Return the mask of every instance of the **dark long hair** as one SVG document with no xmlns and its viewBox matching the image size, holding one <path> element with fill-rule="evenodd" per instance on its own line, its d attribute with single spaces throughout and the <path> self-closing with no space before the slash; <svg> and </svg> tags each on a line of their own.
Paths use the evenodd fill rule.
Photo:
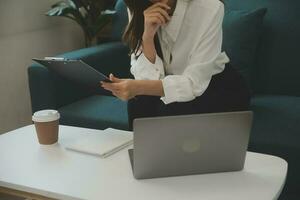
<svg viewBox="0 0 300 200">
<path fill-rule="evenodd" d="M 142 38 L 144 30 L 144 16 L 143 12 L 150 6 L 153 4 L 149 1 L 145 0 L 123 0 L 126 4 L 130 11 L 131 16 L 131 20 L 127 26 L 125 31 L 123 35 L 123 40 L 129 47 L 131 51 L 130 54 L 135 53 L 133 54 L 137 54 L 141 46 L 142 42 Z"/>
<path fill-rule="evenodd" d="M 123 41 L 129 46 L 130 50 L 130 54 L 134 53 L 136 56 L 142 44 L 142 38 L 144 30 L 144 16 L 143 12 L 150 6 L 153 4 L 148 0 L 124 0 L 125 3 L 129 9 L 131 14 L 131 20 L 127 26 L 125 31 L 123 35 Z M 223 2 L 223 0 L 219 1 Z"/>
</svg>

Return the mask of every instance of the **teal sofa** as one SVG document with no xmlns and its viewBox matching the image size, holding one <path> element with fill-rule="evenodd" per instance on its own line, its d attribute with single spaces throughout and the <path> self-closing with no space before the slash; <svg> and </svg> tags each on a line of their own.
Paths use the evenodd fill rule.
<svg viewBox="0 0 300 200">
<path fill-rule="evenodd" d="M 252 79 L 250 86 L 253 94 L 251 108 L 254 112 L 254 118 L 249 147 L 250 151 L 260 152 L 279 156 L 288 161 L 289 167 L 286 187 L 285 187 L 280 199 L 299 199 L 300 195 L 300 99 L 300 65 L 299 61 L 300 27 L 300 0 L 295 0 L 227 0 L 225 2 L 227 7 L 234 10 L 246 10 L 264 7 L 268 9 L 262 27 L 262 32 L 259 45 L 256 52 L 253 68 Z M 44 67 L 33 63 L 28 69 L 29 81 L 33 112 L 38 110 L 52 108 L 60 111 L 62 124 L 100 129 L 111 127 L 128 130 L 127 103 L 117 99 L 102 89 L 88 89 L 65 80 L 49 71 Z M 113 18 L 113 28 L 110 40 L 106 43 L 93 47 L 70 52 L 60 55 L 66 58 L 81 59 L 105 74 L 114 73 L 117 77 L 131 78 L 130 69 L 130 60 L 128 54 L 128 48 L 121 43 L 121 36 L 127 21 L 126 8 L 122 0 L 116 2 L 117 15 Z"/>
</svg>

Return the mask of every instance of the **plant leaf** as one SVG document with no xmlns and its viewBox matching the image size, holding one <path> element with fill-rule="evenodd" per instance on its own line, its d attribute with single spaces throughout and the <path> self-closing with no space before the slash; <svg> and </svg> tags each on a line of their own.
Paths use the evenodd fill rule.
<svg viewBox="0 0 300 200">
<path fill-rule="evenodd" d="M 60 5 L 65 3 L 65 1 L 60 1 L 56 3 L 51 6 L 51 8 L 53 8 L 59 6 L 60 6 Z"/>
<path fill-rule="evenodd" d="M 80 25 L 84 32 L 87 38 L 93 38 L 99 35 L 100 31 L 108 24 L 111 22 L 112 16 L 117 12 L 113 10 L 104 10 L 107 9 L 112 9 L 112 5 L 111 1 L 113 2 L 114 0 L 63 0 L 65 1 L 60 0 L 60 1 L 52 5 L 51 9 L 45 15 L 52 16 L 58 16 L 70 18 Z"/>
<path fill-rule="evenodd" d="M 78 9 L 77 5 L 76 4 L 73 0 L 67 0 L 67 2 L 70 6 L 71 7 L 74 9 Z"/>
<path fill-rule="evenodd" d="M 71 16 L 76 19 L 77 22 L 80 21 L 82 22 L 83 18 L 81 14 L 78 9 L 77 9 L 75 4 L 69 3 L 72 1 L 70 0 L 67 2 L 62 1 L 55 4 L 53 5 L 51 10 L 50 10 L 45 14 L 48 16 L 63 16 L 63 17 L 67 16 Z"/>
<path fill-rule="evenodd" d="M 73 1 L 72 2 L 76 7 L 78 9 L 82 7 L 84 7 L 82 0 L 69 0 L 69 1 Z M 83 0 L 83 1 L 87 1 L 85 0 Z"/>
<path fill-rule="evenodd" d="M 53 5 L 52 9 L 47 12 L 46 15 L 51 16 L 64 16 L 68 14 L 70 14 L 72 7 L 66 3 L 64 2 L 58 2 L 57 4 Z"/>
</svg>

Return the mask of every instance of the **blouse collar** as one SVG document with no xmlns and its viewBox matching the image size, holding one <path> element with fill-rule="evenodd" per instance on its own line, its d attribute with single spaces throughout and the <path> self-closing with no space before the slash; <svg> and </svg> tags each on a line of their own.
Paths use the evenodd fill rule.
<svg viewBox="0 0 300 200">
<path fill-rule="evenodd" d="M 172 17 L 168 24 L 166 24 L 163 28 L 171 38 L 173 41 L 174 42 L 175 42 L 178 36 L 186 11 L 188 3 L 189 0 L 177 0 L 176 8 L 175 9 Z"/>
</svg>

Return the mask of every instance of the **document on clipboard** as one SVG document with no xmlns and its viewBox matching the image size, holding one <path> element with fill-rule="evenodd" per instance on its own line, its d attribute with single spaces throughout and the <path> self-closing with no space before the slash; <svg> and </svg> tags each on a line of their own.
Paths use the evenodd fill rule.
<svg viewBox="0 0 300 200">
<path fill-rule="evenodd" d="M 45 59 L 35 59 L 37 58 L 31 59 L 34 61 L 46 67 L 50 70 L 67 79 L 78 83 L 83 84 L 89 87 L 95 88 L 99 87 L 101 81 L 107 82 L 111 82 L 109 78 L 105 75 L 95 69 L 81 60 L 74 60 L 62 58 L 48 57 L 43 58 Z"/>
</svg>

